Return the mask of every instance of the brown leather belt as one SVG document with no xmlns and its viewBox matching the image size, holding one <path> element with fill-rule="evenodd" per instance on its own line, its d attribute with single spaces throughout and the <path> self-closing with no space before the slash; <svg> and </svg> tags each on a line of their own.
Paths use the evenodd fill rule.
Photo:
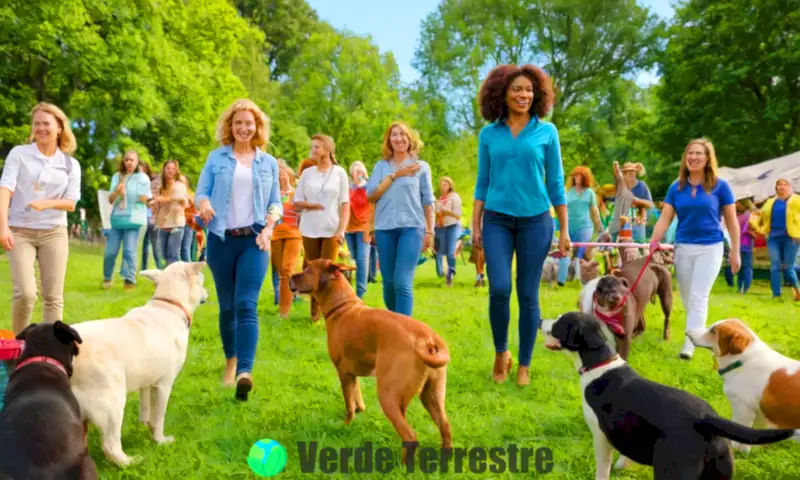
<svg viewBox="0 0 800 480">
<path fill-rule="evenodd" d="M 229 229 L 225 231 L 225 236 L 238 237 L 245 236 L 256 235 L 255 231 L 250 227 L 242 227 L 235 229 Z"/>
</svg>

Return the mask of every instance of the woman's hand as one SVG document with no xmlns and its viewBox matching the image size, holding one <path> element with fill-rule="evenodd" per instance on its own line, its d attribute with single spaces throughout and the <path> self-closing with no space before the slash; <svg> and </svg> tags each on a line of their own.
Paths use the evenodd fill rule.
<svg viewBox="0 0 800 480">
<path fill-rule="evenodd" d="M 125 193 L 125 183 L 121 183 L 116 187 L 115 192 L 119 195 L 124 195 Z"/>
<path fill-rule="evenodd" d="M 571 240 L 567 231 L 561 230 L 559 237 L 559 250 L 562 256 L 567 256 L 570 249 L 571 244 Z"/>
<path fill-rule="evenodd" d="M 4 226 L 0 227 L 0 246 L 7 251 L 12 251 L 14 244 L 14 240 L 13 235 L 8 226 L 4 225 Z"/>
<path fill-rule="evenodd" d="M 362 233 L 362 241 L 367 244 L 370 244 L 371 240 L 371 234 L 368 230 L 364 230 Z"/>
<path fill-rule="evenodd" d="M 474 247 L 481 247 L 482 239 L 482 235 L 481 226 L 479 225 L 475 225 L 473 226 L 472 237 L 472 243 Z"/>
<path fill-rule="evenodd" d="M 345 242 L 345 235 L 344 231 L 337 231 L 334 235 L 333 239 L 334 237 L 342 246 Z"/>
<path fill-rule="evenodd" d="M 40 200 L 35 200 L 28 204 L 28 208 L 29 207 L 38 212 L 39 212 L 48 208 L 50 207 L 46 204 L 49 202 L 45 199 L 38 199 Z"/>
<path fill-rule="evenodd" d="M 395 172 L 395 177 L 412 176 L 416 174 L 421 168 L 421 164 L 417 163 L 404 167 Z"/>
<path fill-rule="evenodd" d="M 422 252 L 424 252 L 430 249 L 433 245 L 433 240 L 434 236 L 432 232 L 426 232 L 424 238 Z"/>
<path fill-rule="evenodd" d="M 205 225 L 208 225 L 215 216 L 215 211 L 211 206 L 209 200 L 204 200 L 200 207 L 200 210 L 199 214 Z"/>
<path fill-rule="evenodd" d="M 733 250 L 729 252 L 729 258 L 730 266 L 732 274 L 736 275 L 739 271 L 741 266 L 740 252 Z"/>
<path fill-rule="evenodd" d="M 265 227 L 259 234 L 257 237 L 256 242 L 260 250 L 265 251 L 271 251 L 271 238 L 273 233 L 273 229 Z"/>
</svg>

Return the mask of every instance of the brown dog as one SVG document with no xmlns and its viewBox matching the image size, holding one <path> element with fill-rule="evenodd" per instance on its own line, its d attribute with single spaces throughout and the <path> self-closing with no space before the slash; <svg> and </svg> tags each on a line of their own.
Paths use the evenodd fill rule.
<svg viewBox="0 0 800 480">
<path fill-rule="evenodd" d="M 665 319 L 663 336 L 665 340 L 669 340 L 669 323 L 673 302 L 672 275 L 661 263 L 667 262 L 670 257 L 659 252 L 655 252 L 635 289 L 632 293 L 636 300 L 637 306 L 637 317 L 644 330 L 646 326 L 644 311 L 647 303 L 658 296 Z M 629 285 L 633 285 L 645 265 L 646 257 L 641 257 L 624 264 L 621 270 L 611 272 L 615 275 L 625 278 Z"/>
<path fill-rule="evenodd" d="M 581 312 L 590 314 L 601 320 L 615 338 L 616 350 L 623 359 L 627 361 L 632 340 L 644 331 L 644 325 L 637 320 L 638 304 L 637 299 L 629 293 L 629 284 L 625 278 L 613 275 L 606 275 L 591 281 L 585 285 L 581 292 L 579 300 L 579 308 Z"/>
<path fill-rule="evenodd" d="M 329 355 L 338 372 L 346 409 L 345 424 L 350 424 L 357 411 L 363 411 L 365 407 L 357 377 L 377 376 L 377 390 L 381 407 L 403 441 L 403 463 L 407 461 L 407 449 L 411 448 L 412 457 L 416 442 L 416 434 L 405 418 L 406 408 L 417 394 L 440 431 L 442 448 L 449 449 L 453 446 L 450 426 L 445 410 L 446 366 L 450 360 L 449 350 L 443 339 L 427 325 L 408 316 L 367 306 L 356 294 L 341 272 L 355 269 L 349 266 L 335 264 L 325 258 L 311 261 L 304 271 L 291 277 L 289 283 L 290 289 L 298 293 L 311 294 L 317 299 L 326 322 Z"/>
</svg>

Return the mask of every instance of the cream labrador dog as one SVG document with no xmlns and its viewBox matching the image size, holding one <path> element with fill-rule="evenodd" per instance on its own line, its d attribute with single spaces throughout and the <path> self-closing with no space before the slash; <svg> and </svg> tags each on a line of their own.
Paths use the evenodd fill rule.
<svg viewBox="0 0 800 480">
<path fill-rule="evenodd" d="M 141 276 L 149 278 L 156 286 L 154 295 L 145 305 L 135 308 L 122 317 L 84 322 L 72 325 L 83 339 L 80 357 L 76 357 L 71 385 L 80 405 L 83 419 L 93 424 L 101 431 L 103 449 L 107 459 L 124 468 L 142 458 L 126 456 L 122 448 L 121 433 L 127 394 L 137 390 L 140 395 L 140 421 L 150 427 L 154 441 L 160 444 L 173 442 L 175 438 L 164 435 L 164 421 L 168 402 L 174 382 L 185 362 L 194 310 L 201 304 L 206 302 L 209 295 L 204 286 L 203 262 L 193 263 L 175 262 L 163 270 L 148 270 L 140 272 Z"/>
</svg>

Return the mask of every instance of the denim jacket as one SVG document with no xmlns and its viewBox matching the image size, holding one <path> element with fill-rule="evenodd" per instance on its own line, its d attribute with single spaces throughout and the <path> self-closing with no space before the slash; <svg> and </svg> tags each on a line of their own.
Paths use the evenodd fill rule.
<svg viewBox="0 0 800 480">
<path fill-rule="evenodd" d="M 202 200 L 210 200 L 211 206 L 215 210 L 215 215 L 208 225 L 208 231 L 224 240 L 232 192 L 233 178 L 236 163 L 231 144 L 213 150 L 209 155 L 200 174 L 195 195 L 195 204 L 199 210 Z M 256 224 L 264 228 L 268 215 L 274 217 L 276 222 L 282 217 L 283 211 L 280 192 L 278 166 L 275 158 L 257 148 L 253 166 L 253 184 L 254 216 Z"/>
</svg>

